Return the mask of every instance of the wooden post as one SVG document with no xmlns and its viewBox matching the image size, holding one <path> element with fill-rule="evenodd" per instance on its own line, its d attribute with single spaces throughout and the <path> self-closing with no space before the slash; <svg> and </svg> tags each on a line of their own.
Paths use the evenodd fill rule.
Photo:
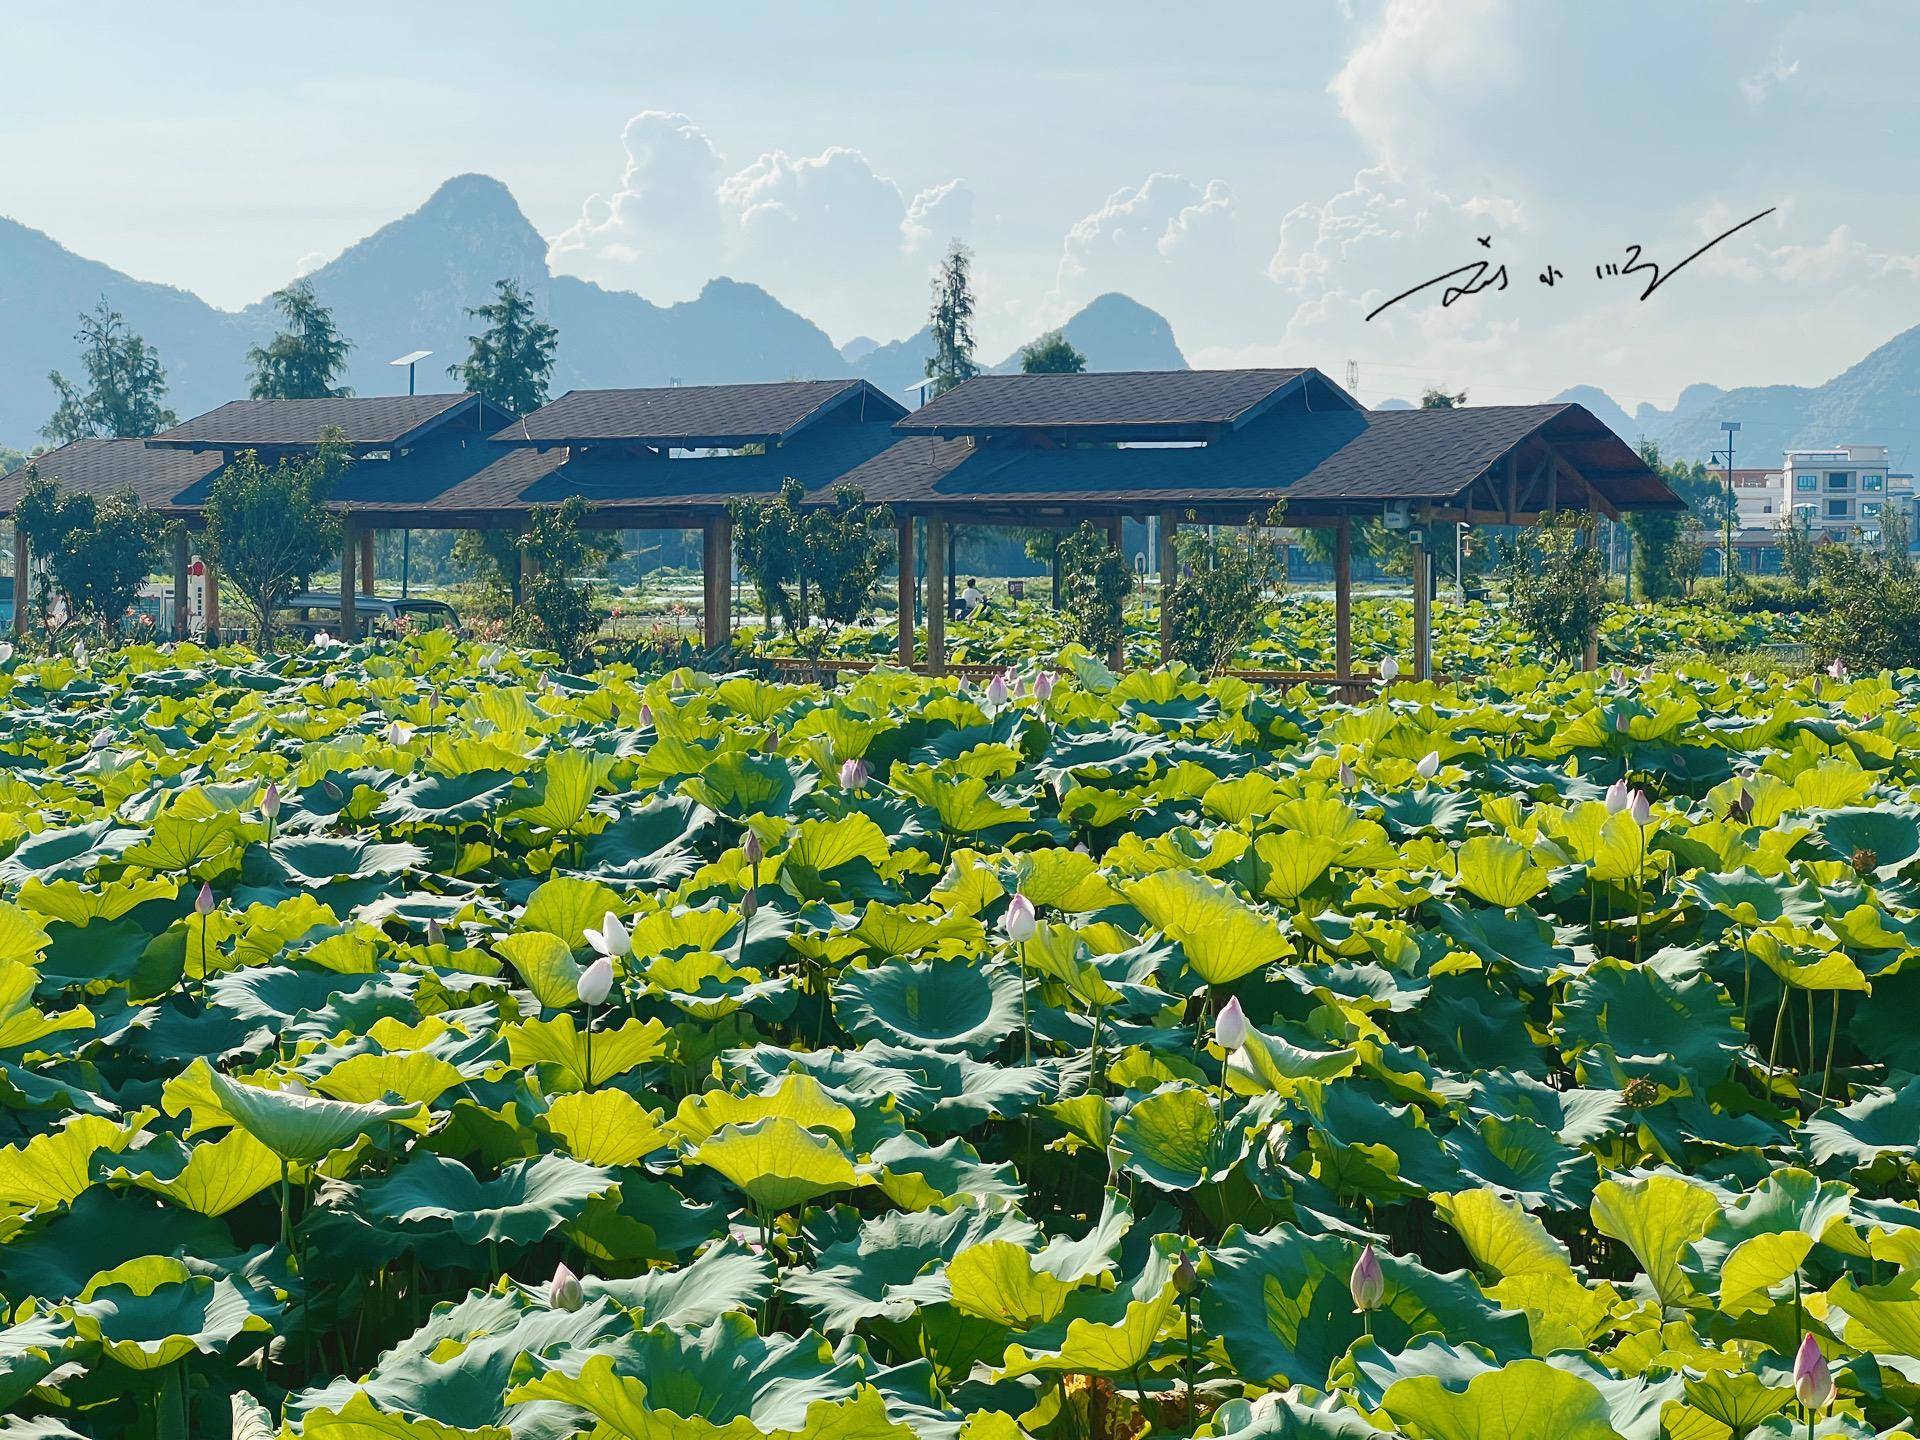
<svg viewBox="0 0 1920 1440">
<path fill-rule="evenodd" d="M 355 562 L 359 536 L 355 524 L 349 519 L 343 521 L 340 567 L 340 640 L 350 642 L 356 638 L 357 624 L 355 574 Z"/>
<path fill-rule="evenodd" d="M 708 520 L 704 527 L 703 563 L 704 625 L 704 643 L 711 652 L 725 649 L 731 642 L 731 598 L 732 525 L 730 517 L 724 514 Z"/>
<path fill-rule="evenodd" d="M 1415 681 L 1429 680 L 1432 674 L 1431 625 L 1431 573 L 1432 561 L 1423 530 L 1421 541 L 1412 548 L 1414 597 L 1413 614 L 1413 666 Z"/>
<path fill-rule="evenodd" d="M 1107 529 L 1110 550 L 1121 555 L 1124 563 L 1125 558 L 1124 543 L 1124 517 L 1115 515 L 1108 522 Z M 1125 652 L 1124 621 L 1125 601 L 1122 600 L 1123 620 L 1121 637 L 1117 640 L 1108 657 L 1109 668 L 1117 673 L 1126 665 Z M 1130 578 L 1132 573 L 1130 566 L 1128 572 Z"/>
<path fill-rule="evenodd" d="M 371 529 L 360 531 L 360 587 L 360 593 L 369 596 L 374 595 L 375 553 L 375 532 Z"/>
<path fill-rule="evenodd" d="M 1172 612 L 1169 603 L 1178 564 L 1176 541 L 1179 527 L 1179 512 L 1165 511 L 1159 518 L 1156 563 L 1160 580 L 1159 603 L 1159 623 L 1162 664 L 1170 664 L 1173 660 Z"/>
<path fill-rule="evenodd" d="M 947 613 L 946 599 L 947 521 L 942 516 L 930 514 L 925 519 L 927 546 L 927 670 L 930 675 L 944 675 L 946 659 L 944 627 Z"/>
<path fill-rule="evenodd" d="M 173 639 L 183 642 L 189 635 L 189 590 L 190 536 L 183 526 L 176 530 L 173 539 L 173 594 L 174 612 Z"/>
<path fill-rule="evenodd" d="M 1343 513 L 1339 518 L 1336 530 L 1334 562 L 1335 614 L 1335 673 L 1338 680 L 1344 682 L 1352 679 L 1352 519 Z"/>
<path fill-rule="evenodd" d="M 901 665 L 909 670 L 913 667 L 916 650 L 915 632 L 916 586 L 915 526 L 911 514 L 904 514 L 899 518 L 898 541 L 899 558 L 898 575 L 898 658 Z"/>
<path fill-rule="evenodd" d="M 211 645 L 219 644 L 220 625 L 219 574 L 213 559 L 203 556 L 204 579 L 204 619 L 207 642 Z"/>
<path fill-rule="evenodd" d="M 13 612 L 12 629 L 16 639 L 25 635 L 29 591 L 28 576 L 30 561 L 27 538 L 16 516 L 13 529 Z"/>
</svg>

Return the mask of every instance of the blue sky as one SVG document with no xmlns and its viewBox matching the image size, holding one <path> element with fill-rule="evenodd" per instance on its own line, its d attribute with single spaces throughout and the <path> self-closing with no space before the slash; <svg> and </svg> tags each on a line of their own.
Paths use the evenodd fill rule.
<svg viewBox="0 0 1920 1440">
<path fill-rule="evenodd" d="M 10 100 L 0 115 L 0 211 L 140 277 L 183 285 L 226 307 L 245 304 L 422 201 L 448 175 L 478 169 L 506 181 L 564 269 L 667 302 L 719 272 L 759 281 L 835 337 L 898 338 L 921 322 L 928 265 L 952 234 L 977 250 L 983 349 L 996 356 L 1104 290 L 1123 289 L 1165 313 L 1195 363 L 1315 363 L 1337 375 L 1356 359 L 1368 401 L 1441 382 L 1487 402 L 1534 399 L 1572 382 L 1600 383 L 1624 403 L 1668 403 L 1684 383 L 1817 383 L 1920 318 L 1920 199 L 1912 183 L 1920 126 L 1920 10 L 1908 3 L 1552 3 L 1536 0 L 1315 0 L 1310 3 L 628 4 L 84 5 L 10 2 L 0 14 Z M 1777 211 L 1646 300 L 1591 273 L 1635 242 L 1665 262 L 1769 205 Z M 1445 307 L 1420 299 L 1365 322 L 1382 298 L 1480 255 L 1509 265 L 1510 288 Z M 1549 289 L 1534 278 L 1549 263 L 1567 277 Z"/>
</svg>

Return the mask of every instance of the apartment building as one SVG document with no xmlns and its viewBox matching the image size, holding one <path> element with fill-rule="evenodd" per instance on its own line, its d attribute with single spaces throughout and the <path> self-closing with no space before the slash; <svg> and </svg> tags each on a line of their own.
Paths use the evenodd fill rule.
<svg viewBox="0 0 1920 1440">
<path fill-rule="evenodd" d="M 1874 545 L 1881 541 L 1881 523 L 1889 506 L 1899 507 L 1906 517 L 1911 538 L 1914 491 L 1913 475 L 1890 471 L 1886 445 L 1845 445 L 1827 449 L 1788 450 L 1780 475 L 1779 510 L 1809 530 L 1816 539 L 1839 540 Z"/>
</svg>

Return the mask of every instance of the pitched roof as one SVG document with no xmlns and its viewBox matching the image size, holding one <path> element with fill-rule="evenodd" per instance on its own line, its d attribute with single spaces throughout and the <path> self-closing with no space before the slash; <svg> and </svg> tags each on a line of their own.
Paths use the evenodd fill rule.
<svg viewBox="0 0 1920 1440">
<path fill-rule="evenodd" d="M 101 498 L 130 490 L 149 508 L 165 511 L 177 504 L 180 495 L 221 468 L 225 459 L 218 453 L 153 450 L 141 439 L 98 439 L 82 439 L 41 455 L 30 462 L 40 476 L 71 492 L 84 492 Z M 24 465 L 0 478 L 0 513 L 13 514 L 22 495 L 29 466 Z"/>
<path fill-rule="evenodd" d="M 640 389 L 571 391 L 496 433 L 494 438 L 502 443 L 540 445 L 624 443 L 684 448 L 711 448 L 786 441 L 843 405 L 857 407 L 855 418 L 890 421 L 905 414 L 906 409 L 864 380 L 841 379 Z"/>
<path fill-rule="evenodd" d="M 1255 419 L 1287 395 L 1311 388 L 1336 408 L 1358 410 L 1356 404 L 1315 369 L 1293 368 L 1228 370 L 986 375 L 970 379 L 908 415 L 895 427 L 904 433 L 993 435 L 1029 431 L 1068 431 L 1080 435 L 1197 438 L 1236 429 Z"/>
<path fill-rule="evenodd" d="M 478 409 L 486 403 L 472 393 L 448 395 L 340 397 L 232 401 L 152 437 L 148 444 L 162 448 L 237 450 L 252 448 L 306 447 L 318 445 L 329 430 L 340 429 L 349 444 L 360 447 L 381 447 L 405 444 L 468 409 Z M 486 405 L 495 412 L 495 424 L 504 413 Z"/>
</svg>

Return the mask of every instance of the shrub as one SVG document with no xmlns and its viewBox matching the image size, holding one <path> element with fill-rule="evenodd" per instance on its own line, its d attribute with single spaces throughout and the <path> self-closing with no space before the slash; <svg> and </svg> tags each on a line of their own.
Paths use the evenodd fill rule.
<svg viewBox="0 0 1920 1440">
<path fill-rule="evenodd" d="M 809 634 L 815 613 L 830 626 L 841 627 L 857 620 L 868 604 L 873 586 L 893 549 L 893 518 L 888 507 L 867 504 L 859 487 L 839 486 L 828 505 L 804 506 L 805 487 L 790 477 L 775 497 L 735 501 L 731 507 L 739 564 L 755 588 L 769 629 L 777 616 L 789 635 Z M 817 650 L 827 637 L 813 636 L 809 648 Z"/>
<path fill-rule="evenodd" d="M 1133 581 L 1124 553 L 1112 547 L 1106 530 L 1085 521 L 1061 541 L 1062 573 L 1061 605 L 1075 639 L 1095 654 L 1107 656 L 1120 644 L 1124 633 L 1124 606 Z"/>
<path fill-rule="evenodd" d="M 325 507 L 336 483 L 353 462 L 339 430 L 330 430 L 313 454 L 283 458 L 269 468 L 253 451 L 244 452 L 222 469 L 212 484 L 206 507 L 207 539 L 211 554 L 254 615 L 254 647 L 263 654 L 271 647 L 276 612 L 288 597 L 307 586 L 312 574 L 338 557 L 341 535 L 339 522 Z"/>
<path fill-rule="evenodd" d="M 1838 658 L 1852 669 L 1868 671 L 1920 667 L 1920 577 L 1908 552 L 1905 521 L 1890 508 L 1883 522 L 1884 549 L 1874 553 L 1839 544 L 1818 547 L 1818 586 L 1823 608 L 1807 628 L 1807 642 L 1822 665 Z"/>
<path fill-rule="evenodd" d="M 115 635 L 138 596 L 139 587 L 152 570 L 171 525 L 142 505 L 132 491 L 99 499 L 87 493 L 65 493 L 30 465 L 15 519 L 33 552 L 45 560 L 33 601 L 49 631 L 56 596 L 64 602 L 66 623 L 91 624 L 105 637 Z"/>
<path fill-rule="evenodd" d="M 1543 517 L 1507 544 L 1502 573 L 1515 619 L 1555 656 L 1574 663 L 1582 659 L 1599 623 L 1605 596 L 1604 558 L 1594 541 L 1596 526 L 1591 516 L 1561 512 Z"/>
<path fill-rule="evenodd" d="M 1173 656 L 1205 673 L 1217 674 L 1226 669 L 1267 610 L 1267 597 L 1285 573 L 1285 548 L 1274 528 L 1282 521 L 1278 505 L 1265 520 L 1217 538 L 1201 527 L 1182 530 L 1175 543 L 1181 569 L 1166 594 Z"/>
<path fill-rule="evenodd" d="M 592 570 L 604 566 L 618 551 L 617 543 L 606 533 L 588 535 L 580 527 L 590 508 L 584 497 L 571 496 L 556 506 L 534 505 L 519 544 L 530 573 L 522 589 L 522 598 L 509 623 L 509 634 L 516 642 L 554 651 L 570 663 L 580 659 L 598 624 L 589 586 L 582 582 Z"/>
</svg>

